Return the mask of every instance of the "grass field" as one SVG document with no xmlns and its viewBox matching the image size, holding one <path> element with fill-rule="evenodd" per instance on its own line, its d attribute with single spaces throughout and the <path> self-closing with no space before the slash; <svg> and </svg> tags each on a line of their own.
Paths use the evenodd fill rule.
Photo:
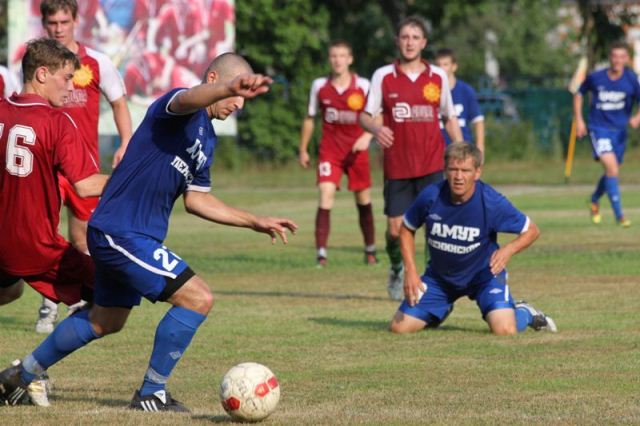
<svg viewBox="0 0 640 426">
<path fill-rule="evenodd" d="M 367 424 L 390 425 L 421 424 L 599 424 L 640 423 L 640 263 L 637 256 L 640 233 L 640 161 L 631 157 L 623 172 L 623 202 L 634 227 L 622 230 L 614 225 L 607 201 L 603 202 L 604 223 L 596 228 L 588 220 L 586 199 L 599 168 L 586 159 L 578 161 L 574 184 L 562 185 L 561 163 L 489 164 L 485 180 L 494 183 L 539 225 L 543 235 L 531 249 L 514 258 L 510 266 L 510 283 L 514 296 L 531 302 L 553 316 L 561 331 L 555 335 L 530 331 L 511 338 L 490 336 L 473 301 L 461 300 L 442 328 L 409 336 L 390 335 L 386 327 L 398 305 L 386 297 L 387 258 L 376 268 L 362 264 L 361 241 L 351 195 L 340 193 L 332 217 L 328 269 L 314 268 L 313 223 L 316 201 L 312 175 L 289 168 L 279 171 L 214 174 L 215 194 L 227 202 L 260 213 L 288 216 L 299 222 L 300 230 L 288 246 L 271 246 L 264 235 L 207 223 L 176 208 L 167 244 L 209 282 L 217 298 L 211 315 L 201 328 L 168 385 L 171 392 L 195 411 L 192 415 L 148 415 L 124 410 L 144 374 L 156 324 L 167 309 L 145 302 L 131 314 L 129 325 L 120 334 L 97 341 L 50 369 L 55 387 L 50 410 L 31 407 L 0 407 L 0 425 L 76 424 L 167 425 L 224 423 L 231 421 L 219 404 L 217 384 L 226 370 L 241 360 L 265 363 L 278 375 L 283 389 L 279 407 L 266 424 Z M 32 331 L 39 299 L 28 289 L 22 299 L 0 309 L 0 365 L 25 355 L 42 339 Z M 373 191 L 379 247 L 384 230 L 379 178 Z"/>
</svg>

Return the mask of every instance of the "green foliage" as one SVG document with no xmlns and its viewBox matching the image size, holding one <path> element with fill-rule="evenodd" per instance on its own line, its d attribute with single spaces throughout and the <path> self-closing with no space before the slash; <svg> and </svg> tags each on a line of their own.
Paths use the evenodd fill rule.
<svg viewBox="0 0 640 426">
<path fill-rule="evenodd" d="M 259 158 L 281 162 L 293 157 L 299 138 L 299 129 L 305 113 L 309 89 L 312 79 L 327 72 L 325 50 L 329 39 L 328 28 L 329 14 L 324 6 L 316 6 L 305 0 L 256 0 L 248 2 L 238 2 L 236 7 L 238 51 L 249 59 L 257 72 L 267 73 L 275 77 L 276 82 L 268 95 L 247 102 L 239 124 L 239 139 L 241 144 Z"/>
</svg>

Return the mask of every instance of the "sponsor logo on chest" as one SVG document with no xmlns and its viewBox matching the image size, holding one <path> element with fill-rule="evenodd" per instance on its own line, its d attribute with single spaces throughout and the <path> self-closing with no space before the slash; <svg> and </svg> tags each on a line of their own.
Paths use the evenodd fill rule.
<svg viewBox="0 0 640 426">
<path fill-rule="evenodd" d="M 450 238 L 454 240 L 473 242 L 480 234 L 480 229 L 476 227 L 471 227 L 459 225 L 449 225 L 438 222 L 434 222 L 430 231 L 430 235 L 445 238 Z"/>
<path fill-rule="evenodd" d="M 198 138 L 193 145 L 186 149 L 187 156 L 194 160 L 195 160 L 196 165 L 195 169 L 198 170 L 202 168 L 207 161 L 207 157 L 202 151 L 202 144 Z M 172 159 L 171 166 L 184 176 L 188 186 L 193 181 L 194 177 L 189 168 L 189 164 L 177 155 Z"/>
</svg>

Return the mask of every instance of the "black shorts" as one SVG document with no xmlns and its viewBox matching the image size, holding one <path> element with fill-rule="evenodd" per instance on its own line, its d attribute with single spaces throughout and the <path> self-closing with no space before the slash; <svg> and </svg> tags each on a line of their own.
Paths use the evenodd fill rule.
<svg viewBox="0 0 640 426">
<path fill-rule="evenodd" d="M 404 215 L 404 213 L 410 206 L 421 191 L 430 184 L 440 182 L 444 177 L 442 172 L 437 172 L 420 177 L 405 179 L 385 179 L 383 192 L 384 198 L 384 214 L 389 217 L 396 217 Z"/>
</svg>

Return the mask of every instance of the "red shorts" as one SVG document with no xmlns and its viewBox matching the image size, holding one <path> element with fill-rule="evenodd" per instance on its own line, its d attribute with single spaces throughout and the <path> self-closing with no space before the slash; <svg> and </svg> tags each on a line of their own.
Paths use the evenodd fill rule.
<svg viewBox="0 0 640 426">
<path fill-rule="evenodd" d="M 84 198 L 77 195 L 71 183 L 61 175 L 58 175 L 59 181 L 59 188 L 63 204 L 69 208 L 75 217 L 83 221 L 87 221 L 89 220 L 99 201 L 99 197 L 88 197 Z"/>
<path fill-rule="evenodd" d="M 57 303 L 61 302 L 70 305 L 83 300 L 91 300 L 95 281 L 94 271 L 95 267 L 91 257 L 78 251 L 69 245 L 63 252 L 61 256 L 49 271 L 39 274 L 27 276 L 14 276 L 0 270 L 0 287 L 7 287 L 22 279 L 38 292 L 49 299 Z"/>
<path fill-rule="evenodd" d="M 328 182 L 334 183 L 339 190 L 342 173 L 346 172 L 348 179 L 348 190 L 356 192 L 371 188 L 371 181 L 369 159 L 369 151 L 364 151 L 350 152 L 341 158 L 334 155 L 323 154 L 321 149 L 317 171 L 317 183 Z"/>
</svg>

